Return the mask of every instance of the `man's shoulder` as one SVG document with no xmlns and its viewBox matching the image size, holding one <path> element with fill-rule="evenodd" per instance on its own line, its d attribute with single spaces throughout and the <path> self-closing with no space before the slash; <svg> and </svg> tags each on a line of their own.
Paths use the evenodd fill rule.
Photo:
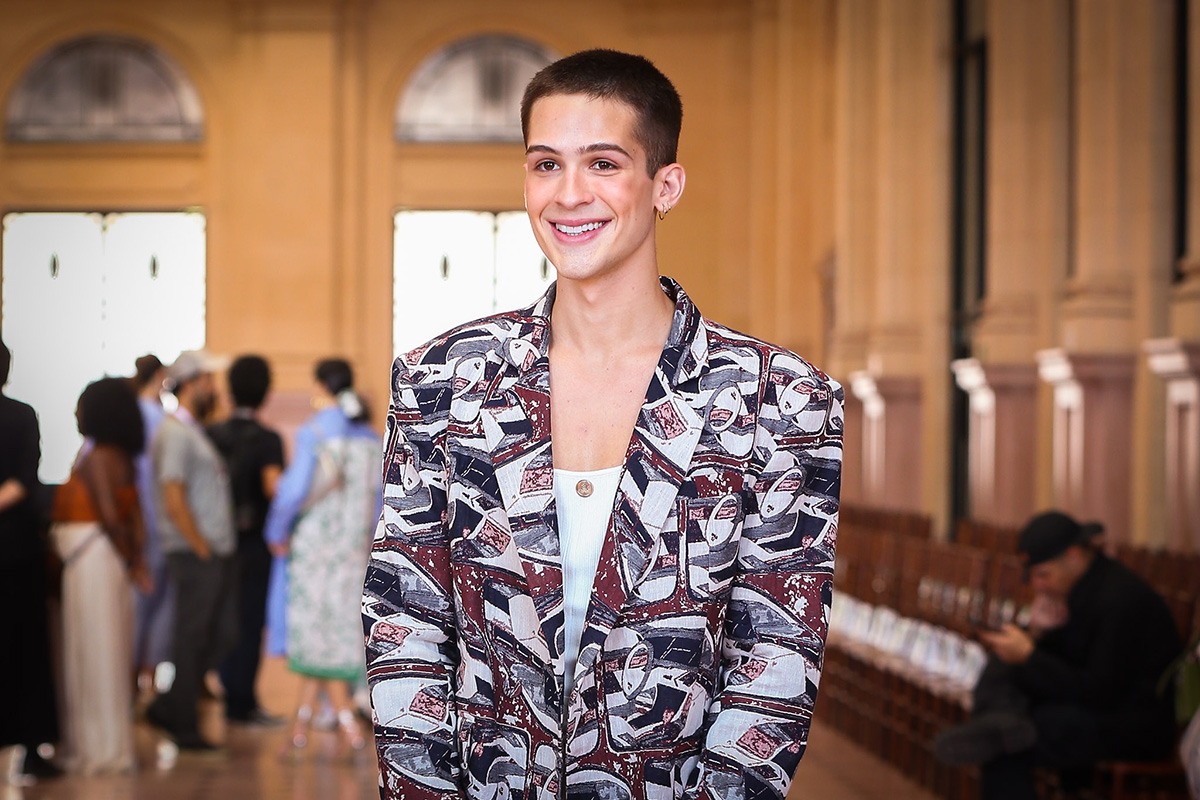
<svg viewBox="0 0 1200 800">
<path fill-rule="evenodd" d="M 155 445 L 185 446 L 190 443 L 206 441 L 206 436 L 172 414 L 166 414 L 155 436 Z"/>
<path fill-rule="evenodd" d="M 394 363 L 397 370 L 428 372 L 432 369 L 452 364 L 463 359 L 497 353 L 509 341 L 525 334 L 524 327 L 533 321 L 526 308 L 489 315 L 463 323 L 444 332 L 415 348 L 398 356 Z"/>
<path fill-rule="evenodd" d="M 1126 602 L 1134 598 L 1157 605 L 1160 602 L 1165 603 L 1160 594 L 1151 583 L 1127 565 L 1117 559 L 1101 555 L 1106 599 L 1112 602 Z"/>
<path fill-rule="evenodd" d="M 1104 556 L 1097 556 L 1101 559 L 1100 580 L 1089 601 L 1098 617 L 1116 620 L 1137 620 L 1137 624 L 1149 631 L 1173 631 L 1175 626 L 1168 603 L 1161 593 L 1148 581 L 1128 566 L 1118 560 Z"/>
<path fill-rule="evenodd" d="M 708 354 L 710 368 L 733 362 L 743 369 L 755 369 L 760 373 L 764 371 L 770 373 L 772 382 L 801 380 L 815 385 L 840 386 L 834 380 L 804 357 L 786 348 L 705 318 L 704 323 L 708 338 Z"/>
</svg>

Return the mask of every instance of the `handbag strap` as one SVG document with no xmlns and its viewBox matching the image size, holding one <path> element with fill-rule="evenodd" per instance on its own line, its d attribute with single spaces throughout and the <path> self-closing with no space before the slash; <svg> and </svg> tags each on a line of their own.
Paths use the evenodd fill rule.
<svg viewBox="0 0 1200 800">
<path fill-rule="evenodd" d="M 87 537 L 68 554 L 62 559 L 64 570 L 76 562 L 86 549 L 101 536 L 105 534 L 98 530 L 93 530 Z"/>
</svg>

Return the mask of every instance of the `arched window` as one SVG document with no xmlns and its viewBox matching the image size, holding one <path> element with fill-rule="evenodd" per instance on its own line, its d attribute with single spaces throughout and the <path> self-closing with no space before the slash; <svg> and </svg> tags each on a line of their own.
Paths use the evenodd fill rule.
<svg viewBox="0 0 1200 800">
<path fill-rule="evenodd" d="M 71 40 L 52 49 L 29 67 L 11 98 L 6 113 L 6 138 L 11 141 L 55 142 L 102 141 L 196 141 L 202 138 L 204 117 L 198 94 L 185 73 L 166 55 L 148 43 L 122 37 L 99 35 Z"/>
<path fill-rule="evenodd" d="M 549 50 L 533 42 L 509 36 L 487 35 L 456 42 L 431 55 L 418 68 L 402 94 L 395 114 L 395 138 L 400 141 L 437 142 L 521 141 L 519 102 L 525 86 L 535 73 L 556 58 Z"/>
</svg>

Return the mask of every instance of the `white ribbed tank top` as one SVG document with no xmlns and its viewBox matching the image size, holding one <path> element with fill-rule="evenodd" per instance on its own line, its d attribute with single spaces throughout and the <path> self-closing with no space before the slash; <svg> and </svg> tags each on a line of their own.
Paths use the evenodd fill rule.
<svg viewBox="0 0 1200 800">
<path fill-rule="evenodd" d="M 566 694 L 570 692 L 580 649 L 586 611 L 592 595 L 599 560 L 623 466 L 617 466 L 593 471 L 575 471 L 554 469 L 554 486 L 563 568 L 564 613 Z M 583 481 L 590 484 L 590 493 L 585 496 L 577 489 Z"/>
</svg>

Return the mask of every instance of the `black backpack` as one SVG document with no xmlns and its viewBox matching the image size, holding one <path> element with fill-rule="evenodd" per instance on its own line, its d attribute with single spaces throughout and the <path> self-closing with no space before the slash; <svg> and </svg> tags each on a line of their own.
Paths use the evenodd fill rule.
<svg viewBox="0 0 1200 800">
<path fill-rule="evenodd" d="M 261 467 L 256 456 L 257 425 L 250 420 L 232 419 L 209 429 L 209 434 L 225 462 L 228 470 L 233 501 L 235 525 L 240 535 L 260 531 L 265 522 L 267 502 L 263 493 Z"/>
</svg>

